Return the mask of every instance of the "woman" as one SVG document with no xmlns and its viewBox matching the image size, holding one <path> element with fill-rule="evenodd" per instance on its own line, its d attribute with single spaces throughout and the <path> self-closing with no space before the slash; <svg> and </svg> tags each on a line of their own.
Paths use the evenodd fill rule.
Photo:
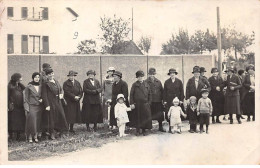
<svg viewBox="0 0 260 168">
<path fill-rule="evenodd" d="M 137 81 L 132 85 L 130 93 L 130 100 L 131 108 L 135 110 L 131 111 L 134 113 L 134 119 L 133 121 L 136 128 L 136 135 L 138 136 L 140 133 L 140 129 L 142 129 L 142 133 L 145 137 L 146 133 L 145 129 L 152 129 L 152 119 L 150 106 L 152 102 L 151 92 L 149 84 L 145 81 L 143 80 L 144 74 L 144 72 L 143 71 L 137 71 L 136 74 Z"/>
<path fill-rule="evenodd" d="M 85 80 L 83 86 L 83 90 L 84 94 L 82 112 L 82 118 L 84 123 L 86 123 L 87 131 L 90 131 L 89 124 L 92 123 L 94 124 L 94 130 L 96 133 L 97 129 L 97 123 L 102 123 L 103 121 L 102 116 L 101 105 L 101 101 L 100 94 L 102 90 L 99 82 L 95 77 L 96 74 L 95 71 L 91 70 L 90 69 L 87 73 L 88 79 Z"/>
<path fill-rule="evenodd" d="M 223 85 L 223 79 L 219 76 L 219 72 L 217 68 L 212 68 L 211 71 L 212 75 L 208 80 L 211 86 L 211 90 L 209 93 L 209 98 L 211 99 L 213 107 L 212 118 L 212 122 L 214 125 L 215 121 L 217 123 L 221 123 L 219 119 L 219 116 L 224 114 L 224 102 Z M 216 116 L 216 121 L 215 119 Z"/>
<path fill-rule="evenodd" d="M 80 123 L 81 121 L 80 102 L 81 97 L 82 99 L 83 93 L 82 88 L 80 84 L 75 78 L 77 76 L 77 72 L 73 71 L 69 71 L 68 78 L 68 80 L 64 82 L 63 87 L 64 93 L 64 97 L 67 103 L 67 105 L 65 108 L 65 114 L 67 122 L 69 125 L 69 130 L 71 133 L 75 133 L 75 131 L 73 129 L 74 123 Z"/>
<path fill-rule="evenodd" d="M 20 140 L 21 134 L 23 131 L 24 133 L 25 125 L 25 113 L 24 108 L 23 91 L 25 88 L 25 87 L 22 83 L 21 85 L 22 77 L 20 73 L 14 73 L 11 77 L 11 79 L 9 83 L 8 84 L 8 130 L 10 137 L 10 139 L 13 139 L 16 132 L 16 140 Z"/>
<path fill-rule="evenodd" d="M 248 116 L 247 121 L 251 121 L 250 116 L 253 116 L 252 120 L 255 121 L 255 70 L 254 65 L 249 65 L 246 69 L 246 70 L 248 73 L 245 78 L 243 85 L 246 89 L 246 94 L 244 99 L 244 103 L 246 108 L 245 109 L 245 114 Z"/>
<path fill-rule="evenodd" d="M 233 124 L 233 114 L 236 114 L 236 117 L 239 124 L 241 124 L 242 123 L 240 119 L 241 114 L 240 107 L 240 99 L 239 90 L 242 86 L 241 82 L 238 76 L 234 74 L 235 72 L 233 68 L 228 68 L 226 72 L 227 72 L 228 76 L 226 81 L 224 81 L 224 87 L 227 86 L 225 97 L 225 106 L 224 108 L 225 114 L 229 114 L 230 122 L 230 124 Z"/>
<path fill-rule="evenodd" d="M 109 67 L 107 71 L 107 75 L 104 81 L 103 86 L 103 117 L 105 122 L 107 122 L 109 120 L 108 115 L 109 117 L 108 111 L 110 111 L 110 108 L 108 106 L 109 103 L 111 103 L 112 95 L 112 88 L 114 79 L 113 76 L 114 71 L 115 73 L 115 68 L 113 67 Z"/>
<path fill-rule="evenodd" d="M 42 96 L 44 105 L 47 115 L 47 117 L 45 121 L 44 119 L 45 124 L 44 124 L 51 136 L 50 138 L 53 140 L 55 139 L 55 130 L 60 134 L 68 131 L 68 126 L 62 104 L 63 95 L 63 91 L 59 83 L 55 78 L 54 80 L 54 73 L 52 69 L 46 69 L 45 72 L 47 77 L 47 81 L 43 83 L 42 90 Z M 62 135 L 64 138 L 66 137 L 63 133 Z"/>
<path fill-rule="evenodd" d="M 38 140 L 37 136 L 40 131 L 41 118 L 42 112 L 42 104 L 41 91 L 42 91 L 40 83 L 40 73 L 36 72 L 35 71 L 32 75 L 32 77 L 33 81 L 28 84 L 24 91 L 24 107 L 26 114 L 26 121 L 25 132 L 27 136 L 30 143 L 33 143 L 32 136 L 34 136 L 34 140 L 37 144 Z"/>
</svg>

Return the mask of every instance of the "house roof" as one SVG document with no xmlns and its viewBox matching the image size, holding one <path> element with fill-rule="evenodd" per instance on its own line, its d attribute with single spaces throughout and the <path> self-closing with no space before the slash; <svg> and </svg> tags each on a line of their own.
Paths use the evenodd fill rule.
<svg viewBox="0 0 260 168">
<path fill-rule="evenodd" d="M 116 44 L 113 45 L 111 49 L 111 53 L 109 54 L 130 54 L 139 55 L 143 55 L 142 51 L 138 48 L 136 44 L 131 40 L 130 41 L 126 41 L 120 42 Z"/>
</svg>

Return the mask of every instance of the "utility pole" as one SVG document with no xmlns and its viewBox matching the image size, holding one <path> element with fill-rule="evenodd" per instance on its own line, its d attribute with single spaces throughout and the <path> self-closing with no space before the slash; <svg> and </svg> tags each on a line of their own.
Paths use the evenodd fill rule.
<svg viewBox="0 0 260 168">
<path fill-rule="evenodd" d="M 132 42 L 133 40 L 133 6 L 132 8 Z"/>
<path fill-rule="evenodd" d="M 219 7 L 217 7 L 217 39 L 218 55 L 218 67 L 220 74 L 221 77 L 222 75 L 222 64 L 221 49 L 221 35 L 220 20 L 219 11 Z"/>
</svg>

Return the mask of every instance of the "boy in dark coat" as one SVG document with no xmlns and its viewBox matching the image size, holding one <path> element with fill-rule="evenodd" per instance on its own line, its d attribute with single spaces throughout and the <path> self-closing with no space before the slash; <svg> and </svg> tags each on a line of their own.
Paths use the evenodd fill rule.
<svg viewBox="0 0 260 168">
<path fill-rule="evenodd" d="M 189 132 L 192 133 L 196 132 L 196 133 L 198 132 L 196 127 L 197 127 L 198 122 L 197 111 L 197 100 L 195 96 L 191 96 L 190 99 L 190 103 L 187 107 L 186 112 L 188 116 L 189 120 L 190 128 Z"/>
<path fill-rule="evenodd" d="M 67 105 L 64 110 L 65 110 L 66 120 L 70 127 L 70 132 L 75 133 L 75 132 L 73 129 L 74 122 L 75 123 L 80 123 L 81 121 L 80 101 L 81 97 L 82 99 L 83 93 L 82 88 L 80 84 L 76 79 L 75 81 L 75 76 L 77 76 L 77 72 L 71 71 L 70 70 L 68 75 L 67 75 L 69 79 L 68 80 L 64 82 L 63 87 L 64 93 L 64 97 L 67 103 Z"/>
</svg>

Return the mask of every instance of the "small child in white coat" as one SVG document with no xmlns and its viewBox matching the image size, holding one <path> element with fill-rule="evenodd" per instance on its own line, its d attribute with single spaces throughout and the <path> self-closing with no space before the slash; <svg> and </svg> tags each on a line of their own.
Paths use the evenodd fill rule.
<svg viewBox="0 0 260 168">
<path fill-rule="evenodd" d="M 131 111 L 131 108 L 128 108 L 125 104 L 125 99 L 123 94 L 118 94 L 117 99 L 117 104 L 115 106 L 115 117 L 117 120 L 117 125 L 119 128 L 119 136 L 122 137 L 128 135 L 126 134 L 125 133 L 125 129 L 126 123 L 130 122 L 129 121 L 127 111 Z"/>
<path fill-rule="evenodd" d="M 169 132 L 170 133 L 174 134 L 175 133 L 174 126 L 176 126 L 178 130 L 177 133 L 181 134 L 181 123 L 182 123 L 181 119 L 181 115 L 185 117 L 186 119 L 187 115 L 185 114 L 184 114 L 180 106 L 179 105 L 179 100 L 176 96 L 173 100 L 173 106 L 171 106 L 169 110 L 168 115 L 170 122 L 170 128 L 171 128 Z M 173 129 L 173 133 L 172 131 Z"/>
</svg>

